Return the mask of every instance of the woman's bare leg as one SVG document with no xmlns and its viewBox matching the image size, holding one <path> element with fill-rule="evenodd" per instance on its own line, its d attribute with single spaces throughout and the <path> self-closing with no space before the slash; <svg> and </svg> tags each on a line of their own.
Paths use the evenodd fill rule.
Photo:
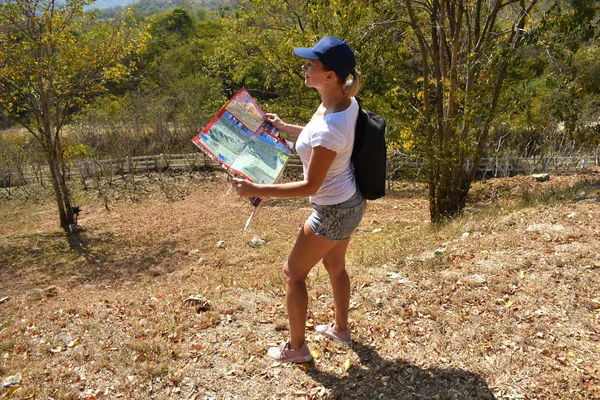
<svg viewBox="0 0 600 400">
<path fill-rule="evenodd" d="M 347 240 L 336 243 L 323 258 L 323 263 L 328 273 L 333 292 L 335 308 L 335 323 L 333 329 L 339 332 L 345 330 L 348 326 L 349 305 L 351 292 L 350 287 L 350 280 L 345 267 L 345 257 L 349 241 L 350 240 Z"/>
<path fill-rule="evenodd" d="M 305 341 L 305 327 L 308 304 L 308 298 L 306 286 L 306 279 L 310 271 L 338 242 L 328 240 L 315 234 L 307 223 L 305 223 L 299 234 L 294 246 L 287 260 L 284 264 L 284 271 L 286 282 L 286 301 L 290 331 L 290 344 L 292 349 L 299 349 Z"/>
</svg>

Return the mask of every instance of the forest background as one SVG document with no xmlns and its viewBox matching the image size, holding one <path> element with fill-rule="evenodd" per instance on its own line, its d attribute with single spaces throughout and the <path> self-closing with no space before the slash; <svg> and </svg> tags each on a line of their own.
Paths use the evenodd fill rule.
<svg viewBox="0 0 600 400">
<path fill-rule="evenodd" d="M 303 86 L 302 61 L 293 55 L 293 46 L 310 46 L 328 33 L 346 39 L 355 50 L 364 84 L 360 96 L 365 108 L 375 110 L 388 121 L 388 148 L 426 159 L 431 219 L 436 222 L 463 209 L 481 157 L 548 157 L 565 155 L 598 154 L 600 147 L 600 55 L 597 3 L 590 0 L 546 0 L 477 2 L 349 1 L 285 1 L 263 0 L 160 2 L 143 0 L 137 3 L 100 10 L 90 1 L 57 2 L 56 11 L 75 14 L 79 34 L 33 39 L 30 45 L 6 32 L 20 31 L 19 25 L 9 26 L 20 14 L 6 5 L 4 29 L 7 56 L 2 60 L 3 82 L 0 119 L 1 168 L 17 170 L 49 163 L 63 228 L 73 223 L 65 165 L 85 159 L 119 158 L 195 151 L 189 140 L 208 123 L 222 104 L 241 87 L 246 87 L 268 111 L 277 113 L 286 121 L 304 123 L 318 103 L 318 93 Z M 48 23 L 54 16 L 54 2 L 31 1 L 21 3 L 48 12 Z M 59 54 L 56 63 L 35 78 L 38 65 L 45 64 L 44 54 Z M 28 56 L 26 48 L 40 45 L 39 58 Z M 18 121 L 28 132 L 13 128 Z M 56 89 L 64 76 L 64 87 Z"/>
</svg>

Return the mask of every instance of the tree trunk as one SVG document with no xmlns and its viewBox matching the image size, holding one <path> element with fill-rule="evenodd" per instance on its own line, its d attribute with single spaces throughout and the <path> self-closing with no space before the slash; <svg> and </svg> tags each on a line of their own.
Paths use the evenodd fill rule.
<svg viewBox="0 0 600 400">
<path fill-rule="evenodd" d="M 439 171 L 440 175 L 452 176 L 452 179 L 438 179 L 436 183 L 430 181 L 430 192 L 434 193 L 433 197 L 430 197 L 430 217 L 433 223 L 437 223 L 449 217 L 452 217 L 461 212 L 465 208 L 468 193 L 472 182 L 464 171 L 462 162 L 450 161 L 442 164 Z"/>
<path fill-rule="evenodd" d="M 59 158 L 56 151 L 52 151 L 47 154 L 47 160 L 51 175 L 51 179 L 56 198 L 60 221 L 60 225 L 63 230 L 68 233 L 71 232 L 71 226 L 75 224 L 74 216 L 71 204 L 70 196 L 66 184 L 64 170 L 60 164 Z"/>
<path fill-rule="evenodd" d="M 459 76 L 459 64 L 466 63 L 460 47 L 465 46 L 471 56 L 477 56 L 484 47 L 494 42 L 488 33 L 495 25 L 496 17 L 501 8 L 508 5 L 496 0 L 481 33 L 480 20 L 481 2 L 477 2 L 473 33 L 468 23 L 469 19 L 462 1 L 432 0 L 429 10 L 429 22 L 431 33 L 429 48 L 424 44 L 425 40 L 413 12 L 411 0 L 406 0 L 411 25 L 418 37 L 424 72 L 430 67 L 434 73 L 435 83 L 434 96 L 438 118 L 426 120 L 435 134 L 426 141 L 427 150 L 429 195 L 431 221 L 437 223 L 464 210 L 468 193 L 477 173 L 480 161 L 484 153 L 491 125 L 497 109 L 504 81 L 510 61 L 509 57 L 521 43 L 524 33 L 525 20 L 538 0 L 531 0 L 527 8 L 524 0 L 520 0 L 520 12 L 506 39 L 499 44 L 505 48 L 504 58 L 498 67 L 489 107 L 485 111 L 482 127 L 474 127 L 471 121 L 466 120 L 473 104 L 464 102 L 459 106 L 458 89 L 464 86 L 464 97 L 468 100 L 475 83 L 475 71 L 470 63 L 467 63 L 466 79 L 462 80 Z M 470 168 L 466 171 L 465 162 L 468 158 L 471 163 Z M 423 93 L 427 94 L 426 88 L 430 83 L 425 79 Z M 424 103 L 424 113 L 430 111 L 428 103 Z M 472 53 L 474 37 L 477 41 Z M 474 133 L 474 137 L 470 137 L 469 131 Z M 424 56 L 430 57 L 427 63 Z M 458 126 L 460 120 L 462 127 Z"/>
</svg>

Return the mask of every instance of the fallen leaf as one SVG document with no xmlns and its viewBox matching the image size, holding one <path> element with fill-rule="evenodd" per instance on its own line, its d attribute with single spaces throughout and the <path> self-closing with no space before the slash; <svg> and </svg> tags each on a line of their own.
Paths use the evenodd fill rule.
<svg viewBox="0 0 600 400">
<path fill-rule="evenodd" d="M 581 268 L 587 269 L 591 269 L 592 270 L 598 268 L 600 268 L 600 265 L 592 264 L 594 265 L 586 265 Z"/>
<path fill-rule="evenodd" d="M 17 385 L 17 386 L 12 387 L 8 389 L 4 397 L 11 397 L 17 392 L 20 390 L 21 390 L 21 386 Z"/>
<path fill-rule="evenodd" d="M 567 361 L 566 357 L 557 357 L 557 361 L 558 361 L 563 365 L 567 365 Z"/>
<path fill-rule="evenodd" d="M 320 358 L 321 354 L 321 352 L 317 349 L 313 348 L 312 350 L 311 348 L 311 353 L 312 357 L 316 359 Z"/>
<path fill-rule="evenodd" d="M 342 366 L 343 366 L 343 370 L 346 371 L 352 366 L 352 362 L 349 358 L 345 360 Z"/>
<path fill-rule="evenodd" d="M 595 370 L 594 368 L 588 365 L 584 367 L 585 372 L 590 375 L 594 374 Z"/>
<path fill-rule="evenodd" d="M 309 370 L 309 364 L 307 363 L 300 363 L 302 364 L 298 364 L 299 368 L 301 368 L 304 372 L 305 370 L 305 372 Z"/>
<path fill-rule="evenodd" d="M 134 362 L 142 362 L 147 360 L 147 359 L 144 354 L 139 354 L 134 358 Z"/>
<path fill-rule="evenodd" d="M 585 383 L 586 387 L 586 388 L 589 392 L 593 391 L 597 389 L 597 385 L 591 380 L 590 380 Z"/>
</svg>

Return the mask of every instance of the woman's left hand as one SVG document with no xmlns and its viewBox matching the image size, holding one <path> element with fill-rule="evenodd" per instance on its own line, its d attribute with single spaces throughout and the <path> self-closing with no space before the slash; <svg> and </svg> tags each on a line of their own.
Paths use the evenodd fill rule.
<svg viewBox="0 0 600 400">
<path fill-rule="evenodd" d="M 232 177 L 231 182 L 232 187 L 236 190 L 237 194 L 242 197 L 258 197 L 256 186 L 251 182 L 243 179 L 233 178 Z"/>
</svg>

